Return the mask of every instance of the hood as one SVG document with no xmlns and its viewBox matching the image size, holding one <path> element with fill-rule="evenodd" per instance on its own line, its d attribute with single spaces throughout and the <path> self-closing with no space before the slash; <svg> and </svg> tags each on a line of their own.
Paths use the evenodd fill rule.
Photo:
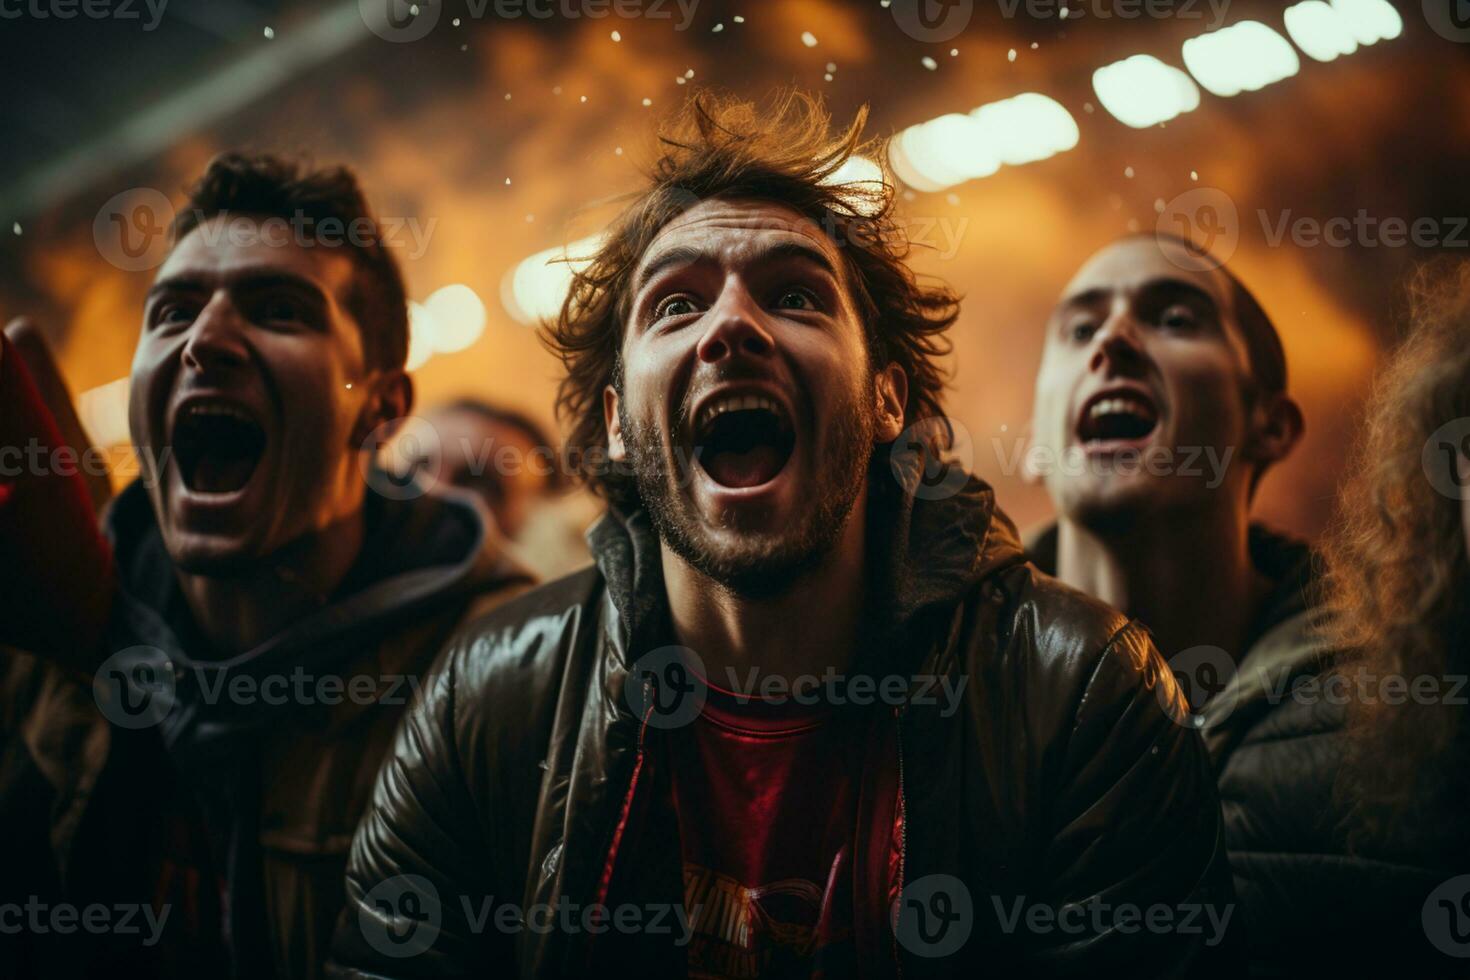
<svg viewBox="0 0 1470 980">
<path fill-rule="evenodd" d="M 905 479 L 899 468 L 890 469 L 887 448 L 879 447 L 869 474 L 867 530 L 872 624 L 884 634 L 899 633 L 926 609 L 956 604 L 979 582 L 1026 560 L 1013 522 L 995 506 L 994 491 L 978 477 L 957 471 L 939 487 Z M 626 511 L 613 507 L 588 531 L 587 540 L 617 615 L 616 640 L 626 649 L 647 650 L 669 641 L 668 617 L 658 538 L 644 509 Z"/>
<path fill-rule="evenodd" d="M 220 685 L 240 676 L 292 675 L 297 670 L 327 676 L 376 653 L 385 669 L 420 674 L 435 651 L 403 650 L 397 658 L 382 655 L 385 641 L 434 617 L 458 611 L 479 595 L 532 578 L 505 554 L 477 497 L 459 492 L 432 493 L 397 502 L 369 492 L 364 503 L 366 525 L 362 552 L 337 591 L 322 606 L 256 647 L 223 660 L 208 657 L 176 578 L 144 486 L 135 481 L 118 496 L 106 515 L 105 526 L 116 556 L 120 607 L 113 650 L 127 644 L 151 646 L 166 655 L 178 680 L 177 701 L 161 727 L 171 747 L 257 727 L 285 707 L 254 702 L 247 708 L 228 705 L 228 699 L 190 697 L 204 685 Z"/>
</svg>

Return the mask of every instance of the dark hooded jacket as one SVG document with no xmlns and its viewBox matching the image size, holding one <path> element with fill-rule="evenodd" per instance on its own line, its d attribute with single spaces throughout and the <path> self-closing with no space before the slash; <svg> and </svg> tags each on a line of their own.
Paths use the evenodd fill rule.
<svg viewBox="0 0 1470 980">
<path fill-rule="evenodd" d="M 396 502 L 368 493 L 364 549 L 340 588 L 321 607 L 254 649 L 229 659 L 209 659 L 183 599 L 144 488 L 135 482 L 115 500 L 104 522 L 116 559 L 117 579 L 104 661 L 92 686 L 45 660 L 11 649 L 0 661 L 0 844 L 4 849 L 0 902 L 150 907 L 154 916 L 179 893 L 194 899 L 167 909 L 174 929 L 196 916 L 189 935 L 217 936 L 219 942 L 169 941 L 170 918 L 158 920 L 158 933 L 135 908 L 128 931 L 7 930 L 0 940 L 6 975 L 58 977 L 94 975 L 300 977 L 319 976 L 343 897 L 342 882 L 349 843 L 394 730 L 435 657 L 460 621 L 530 586 L 530 577 L 502 554 L 478 505 L 468 498 L 430 495 Z M 179 850 L 189 854 L 166 893 L 157 862 Z M 183 841 L 180 826 L 198 828 Z M 121 677 L 133 690 L 112 686 Z"/>
<path fill-rule="evenodd" d="M 1232 904 L 1213 778 L 1199 737 L 1170 720 L 1180 694 L 1145 631 L 1113 610 L 1046 577 L 1025 561 L 1012 523 L 995 508 L 991 489 L 973 479 L 954 497 L 917 501 L 874 479 L 868 514 L 870 614 L 851 672 L 962 682 L 959 710 L 946 714 L 914 686 L 902 704 L 875 708 L 871 723 L 896 729 L 897 827 L 867 830 L 901 842 L 887 880 L 858 880 L 854 913 L 859 970 L 870 976 L 1017 976 L 1071 974 L 1175 977 L 1225 974 L 1233 957 L 1230 938 L 1212 934 L 1207 909 L 1228 921 Z M 536 907 L 568 910 L 568 922 L 599 903 L 682 908 L 679 845 L 659 771 L 661 741 L 629 706 L 630 665 L 671 640 L 657 539 L 644 512 L 614 511 L 588 532 L 597 567 L 530 592 L 469 627 L 454 643 L 400 732 L 353 846 L 348 878 L 349 905 L 334 946 L 334 971 L 348 977 L 579 976 L 625 967 L 643 976 L 680 976 L 688 969 L 677 931 L 640 930 L 514 927 Z M 901 888 L 959 923 L 955 951 L 926 943 L 946 930 L 898 942 L 886 923 Z M 1114 928 L 1110 911 L 1125 906 L 1192 909 L 1189 928 Z M 1100 928 L 1088 914 L 1057 928 L 1029 915 L 1041 906 L 1105 909 Z"/>
<path fill-rule="evenodd" d="M 1425 900 L 1441 881 L 1470 869 L 1470 860 L 1451 868 L 1408 833 L 1391 840 L 1350 840 L 1354 815 L 1334 786 L 1343 757 L 1347 690 L 1336 686 L 1333 655 L 1323 647 L 1313 585 L 1318 559 L 1305 543 L 1253 524 L 1247 539 L 1252 564 L 1272 586 L 1252 625 L 1247 645 L 1222 689 L 1204 705 L 1202 733 L 1216 771 L 1234 883 L 1242 908 L 1252 976 L 1272 977 L 1359 970 L 1372 966 L 1397 971 L 1449 966 L 1450 961 L 1430 946 L 1420 919 Z M 1056 530 L 1051 526 L 1037 536 L 1028 552 L 1040 568 L 1055 570 Z"/>
</svg>

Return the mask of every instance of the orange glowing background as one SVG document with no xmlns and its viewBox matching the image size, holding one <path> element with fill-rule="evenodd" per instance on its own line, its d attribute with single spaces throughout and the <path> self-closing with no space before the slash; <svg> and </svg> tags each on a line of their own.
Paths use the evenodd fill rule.
<svg viewBox="0 0 1470 980">
<path fill-rule="evenodd" d="M 1005 17 L 1005 3 L 975 4 L 970 25 L 954 39 L 929 44 L 903 34 L 886 4 L 829 0 L 705 1 L 686 30 L 649 18 L 469 19 L 450 25 L 451 4 L 428 39 L 396 45 L 372 36 L 283 80 L 267 97 L 219 117 L 35 213 L 15 217 L 23 232 L 4 236 L 0 310 L 41 317 L 75 392 L 127 375 L 150 273 L 125 273 L 102 259 L 92 236 L 92 219 L 105 200 L 129 187 L 157 187 L 174 198 L 216 150 L 237 146 L 293 152 L 357 168 L 381 216 L 416 216 L 430 232 L 426 252 L 403 263 L 414 300 L 448 283 L 467 283 L 483 298 L 490 317 L 480 340 L 460 353 L 434 357 L 415 372 L 421 406 L 470 393 L 525 411 L 549 424 L 558 364 L 500 304 L 501 280 L 525 257 L 596 230 L 599 203 L 636 186 L 657 118 L 701 85 L 760 97 L 787 83 L 823 92 L 839 118 L 867 102 L 877 134 L 1028 91 L 1046 93 L 1069 109 L 1081 132 L 1075 149 L 942 191 L 906 196 L 905 210 L 938 247 L 918 253 L 919 270 L 951 280 L 967 297 L 955 334 L 950 412 L 974 435 L 977 469 L 1022 526 L 1047 517 L 1044 494 L 1002 470 L 1000 460 L 1027 421 L 1043 323 L 1058 291 L 1085 257 L 1114 236 L 1154 227 L 1161 204 L 1196 186 L 1221 188 L 1240 208 L 1240 243 L 1230 262 L 1278 323 L 1308 427 L 1301 449 L 1265 481 L 1258 507 L 1265 520 L 1307 534 L 1321 530 L 1351 441 L 1354 415 L 1383 351 L 1403 324 L 1403 277 L 1434 249 L 1271 245 L 1259 218 L 1372 215 L 1447 220 L 1470 213 L 1464 178 L 1470 141 L 1470 48 L 1430 31 L 1417 3 L 1402 5 L 1403 34 L 1325 64 L 1302 56 L 1299 73 L 1256 92 L 1225 99 L 1204 92 L 1198 109 L 1152 129 L 1130 129 L 1104 112 L 1090 86 L 1093 69 L 1140 52 L 1178 65 L 1181 40 L 1203 33 L 1210 18 L 1134 19 Z M 312 9 L 297 6 L 272 23 L 274 39 L 241 30 L 245 47 L 282 43 Z M 1226 23 L 1253 17 L 1281 30 L 1281 4 L 1231 4 Z"/>
</svg>

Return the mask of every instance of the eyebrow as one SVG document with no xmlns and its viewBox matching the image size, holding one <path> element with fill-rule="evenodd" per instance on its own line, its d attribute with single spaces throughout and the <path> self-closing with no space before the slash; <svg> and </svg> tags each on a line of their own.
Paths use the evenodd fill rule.
<svg viewBox="0 0 1470 980">
<path fill-rule="evenodd" d="M 815 265 L 835 280 L 841 281 L 841 277 L 834 263 L 822 250 L 802 242 L 788 241 L 771 246 L 751 258 L 751 264 L 767 264 L 785 259 L 795 259 L 807 261 Z M 714 253 L 690 246 L 677 246 L 667 250 L 645 266 L 638 275 L 633 295 L 641 293 L 652 280 L 668 268 L 715 260 Z"/>
<path fill-rule="evenodd" d="M 204 292 L 221 285 L 232 290 L 241 288 L 255 290 L 284 286 L 309 293 L 316 302 L 326 305 L 330 299 L 317 284 L 303 277 L 279 272 L 248 272 L 225 276 L 216 284 L 198 276 L 185 273 L 156 282 L 147 292 L 144 303 L 150 302 L 158 295 L 170 292 Z"/>
<path fill-rule="evenodd" d="M 1205 290 L 1191 282 L 1173 277 L 1161 277 L 1146 281 L 1137 289 L 1140 295 L 1163 291 L 1184 293 L 1207 303 L 1212 307 L 1218 309 L 1221 304 Z M 1057 304 L 1057 309 L 1096 305 L 1107 300 L 1114 290 L 1101 287 L 1094 287 L 1065 298 Z"/>
</svg>

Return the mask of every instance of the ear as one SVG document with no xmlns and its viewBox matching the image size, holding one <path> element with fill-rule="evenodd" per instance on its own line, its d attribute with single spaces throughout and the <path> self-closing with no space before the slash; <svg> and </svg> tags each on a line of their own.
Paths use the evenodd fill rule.
<svg viewBox="0 0 1470 980">
<path fill-rule="evenodd" d="M 1034 420 L 1028 419 L 1021 429 L 1018 435 L 1022 449 L 1019 474 L 1024 484 L 1031 486 L 1040 485 L 1043 480 L 1043 474 L 1037 466 L 1032 453 L 1034 433 Z"/>
<path fill-rule="evenodd" d="M 1248 449 L 1250 458 L 1265 466 L 1278 462 L 1290 454 L 1302 437 L 1304 430 L 1304 419 L 1299 406 L 1288 394 L 1280 393 L 1266 398 L 1259 402 L 1253 411 L 1251 440 Z"/>
<path fill-rule="evenodd" d="M 624 462 L 627 456 L 621 426 L 620 415 L 618 409 L 619 397 L 613 386 L 609 385 L 604 388 L 603 394 L 605 427 L 607 432 L 609 457 L 613 462 Z"/>
<path fill-rule="evenodd" d="M 411 377 L 400 368 L 373 374 L 355 383 L 369 386 L 370 390 L 358 416 L 353 433 L 354 445 L 360 447 L 375 430 L 387 423 L 395 423 L 409 415 L 414 405 L 414 389 Z M 384 441 L 392 432 L 384 432 Z"/>
<path fill-rule="evenodd" d="M 904 430 L 905 407 L 908 395 L 908 381 L 905 371 L 895 362 L 891 362 L 875 376 L 877 423 L 875 443 L 889 443 L 897 439 Z"/>
</svg>

